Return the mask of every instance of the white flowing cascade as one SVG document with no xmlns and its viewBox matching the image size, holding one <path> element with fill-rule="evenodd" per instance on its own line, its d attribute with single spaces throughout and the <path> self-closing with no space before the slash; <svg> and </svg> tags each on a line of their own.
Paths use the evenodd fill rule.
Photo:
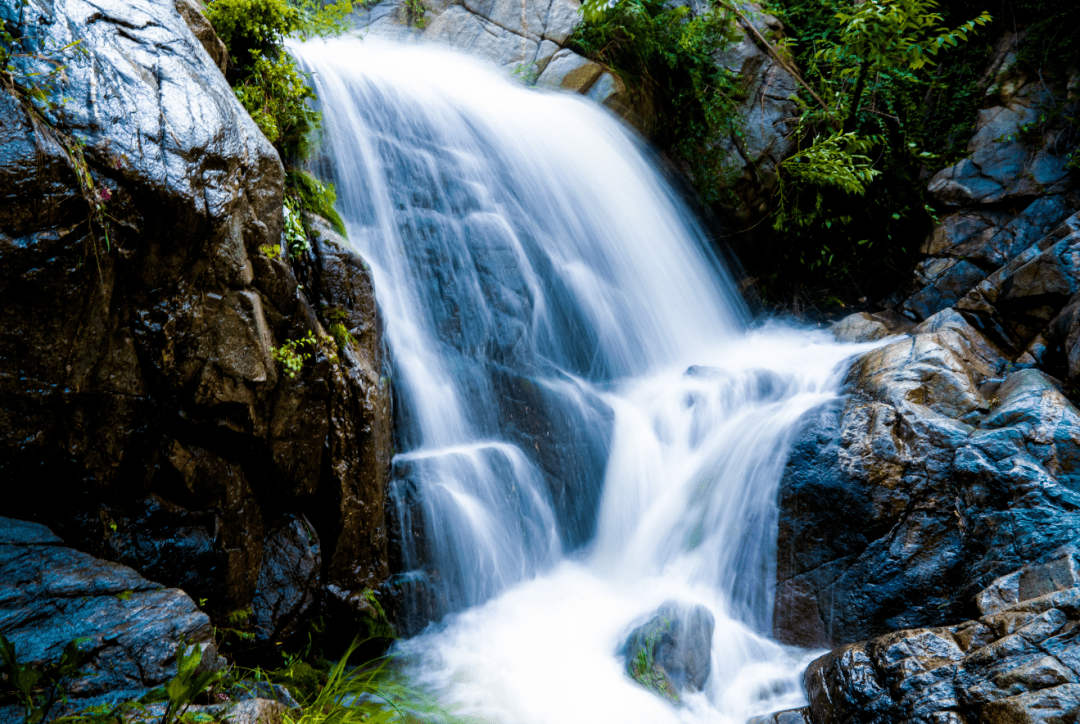
<svg viewBox="0 0 1080 724">
<path fill-rule="evenodd" d="M 688 721 L 744 722 L 750 716 L 802 704 L 798 675 L 812 654 L 770 641 L 779 479 L 799 420 L 809 410 L 835 397 L 843 362 L 860 348 L 836 344 L 828 335 L 771 325 L 751 330 L 733 283 L 711 254 L 702 228 L 650 160 L 647 148 L 612 115 L 579 97 L 527 89 L 468 58 L 449 51 L 367 38 L 309 42 L 290 48 L 313 75 L 324 114 L 326 166 L 335 183 L 350 242 L 371 266 L 392 355 L 399 443 L 394 475 L 404 564 L 430 597 L 429 611 L 445 619 L 401 645 L 413 677 L 463 714 L 504 724 L 622 724 Z M 630 630 L 668 600 L 707 605 L 716 618 L 707 688 L 674 707 L 628 678 L 618 648 Z"/>
</svg>

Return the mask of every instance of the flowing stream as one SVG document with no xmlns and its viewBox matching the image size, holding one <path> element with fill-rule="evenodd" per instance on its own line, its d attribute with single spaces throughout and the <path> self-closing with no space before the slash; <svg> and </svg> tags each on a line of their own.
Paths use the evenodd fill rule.
<svg viewBox="0 0 1080 724">
<path fill-rule="evenodd" d="M 777 485 L 800 417 L 835 396 L 844 361 L 859 348 L 837 345 L 829 335 L 769 324 L 753 327 L 731 280 L 712 253 L 705 232 L 654 164 L 647 147 L 610 114 L 579 97 L 527 89 L 466 57 L 433 47 L 396 45 L 368 37 L 296 44 L 290 49 L 313 74 L 325 118 L 324 171 L 334 180 L 351 242 L 372 268 L 393 361 L 397 438 L 392 497 L 400 573 L 394 582 L 406 626 L 422 632 L 400 645 L 414 678 L 466 715 L 506 724 L 733 722 L 803 703 L 797 676 L 814 653 L 784 647 L 769 639 L 775 563 Z M 668 600 L 708 606 L 715 618 L 710 677 L 703 691 L 685 696 L 675 708 L 628 678 L 618 649 L 630 630 Z"/>
</svg>

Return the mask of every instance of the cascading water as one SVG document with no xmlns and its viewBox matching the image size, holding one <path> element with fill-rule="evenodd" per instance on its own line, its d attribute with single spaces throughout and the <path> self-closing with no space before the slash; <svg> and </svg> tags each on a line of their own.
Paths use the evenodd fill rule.
<svg viewBox="0 0 1080 724">
<path fill-rule="evenodd" d="M 799 704 L 797 677 L 807 655 L 768 640 L 776 531 L 776 488 L 797 422 L 806 411 L 835 396 L 841 362 L 858 348 L 837 346 L 828 336 L 771 326 L 748 332 L 746 313 L 696 221 L 648 159 L 647 149 L 613 117 L 580 98 L 525 89 L 463 56 L 429 47 L 393 45 L 370 38 L 297 44 L 291 50 L 314 76 L 324 115 L 327 160 L 351 242 L 372 267 L 393 358 L 398 435 L 393 492 L 403 564 L 413 621 L 455 613 L 400 648 L 412 656 L 412 675 L 469 715 L 507 724 L 586 722 L 744 721 L 747 716 Z M 630 680 L 616 651 L 629 630 L 667 600 L 705 604 L 716 617 L 710 677 L 704 692 L 684 697 L 685 707 L 674 708 Z"/>
</svg>

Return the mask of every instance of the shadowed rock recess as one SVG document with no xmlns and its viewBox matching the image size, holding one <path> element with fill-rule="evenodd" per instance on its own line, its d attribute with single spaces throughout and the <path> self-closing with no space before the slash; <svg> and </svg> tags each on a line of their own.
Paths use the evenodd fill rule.
<svg viewBox="0 0 1080 724">
<path fill-rule="evenodd" d="M 383 496 L 390 458 L 390 399 L 372 283 L 363 263 L 326 232 L 298 265 L 301 284 L 281 248 L 283 167 L 273 148 L 241 107 L 221 73 L 222 47 L 192 3 L 167 0 L 61 1 L 0 9 L 8 27 L 39 38 L 42 49 L 80 45 L 58 58 L 67 66 L 55 92 L 70 99 L 48 121 L 81 145 L 108 221 L 108 233 L 95 223 L 67 153 L 48 129 L 34 128 L 21 100 L 0 91 L 0 348 L 0 472 L 6 482 L 4 514 L 45 522 L 76 548 L 128 565 L 163 585 L 181 587 L 216 614 L 254 606 L 261 641 L 293 631 L 330 583 L 345 591 L 377 587 L 387 576 Z M 312 330 L 319 341 L 296 378 L 286 377 L 271 350 Z M 319 322 L 331 309 L 356 340 L 339 350 Z M 21 58 L 27 73 L 53 58 Z"/>
</svg>

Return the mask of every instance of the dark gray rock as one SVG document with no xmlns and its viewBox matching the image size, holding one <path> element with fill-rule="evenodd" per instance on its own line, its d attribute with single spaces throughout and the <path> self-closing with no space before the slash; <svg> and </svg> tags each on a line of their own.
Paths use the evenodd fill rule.
<svg viewBox="0 0 1080 724">
<path fill-rule="evenodd" d="M 849 399 L 820 412 L 796 445 L 781 486 L 778 573 L 774 630 L 780 640 L 807 646 L 832 646 L 856 641 L 897 629 L 938 625 L 970 614 L 975 594 L 999 576 L 1073 539 L 1080 531 L 1080 497 L 1075 468 L 1080 448 L 1080 414 L 1049 378 L 1037 370 L 1010 371 L 1008 358 L 959 314 L 949 309 L 912 330 L 913 336 L 869 352 L 855 361 L 846 383 Z"/>
<path fill-rule="evenodd" d="M 166 588 L 147 580 L 128 567 L 98 559 L 67 547 L 46 526 L 0 517 L 0 632 L 11 641 L 21 662 L 37 665 L 56 663 L 64 647 L 75 638 L 86 638 L 83 649 L 92 652 L 79 675 L 65 684 L 70 700 L 64 709 L 69 712 L 91 705 L 136 698 L 165 683 L 176 674 L 176 651 L 181 644 L 202 646 L 203 666 L 219 666 L 210 620 L 183 591 Z"/>
<path fill-rule="evenodd" d="M 1077 573 L 1080 550 L 1074 542 L 998 580 L 978 596 L 983 617 L 951 626 L 900 631 L 843 647 L 811 663 L 803 677 L 810 703 L 808 719 L 816 724 L 884 724 L 888 722 L 987 722 L 991 724 L 1073 721 L 1080 712 L 1080 675 L 1077 671 L 1075 633 L 1080 617 L 1080 577 Z"/>
<path fill-rule="evenodd" d="M 623 647 L 628 675 L 655 693 L 676 702 L 680 691 L 702 691 L 709 675 L 712 638 L 715 622 L 712 613 L 702 605 L 689 606 L 669 601 L 661 606 L 650 620 L 630 633 Z"/>
<path fill-rule="evenodd" d="M 279 641 L 288 637 L 304 619 L 305 615 L 315 603 L 316 595 L 319 589 L 322 564 L 319 541 L 316 532 L 309 522 L 301 516 L 283 521 L 266 535 L 264 546 L 264 556 L 252 605 L 252 621 L 257 641 Z"/>
</svg>

